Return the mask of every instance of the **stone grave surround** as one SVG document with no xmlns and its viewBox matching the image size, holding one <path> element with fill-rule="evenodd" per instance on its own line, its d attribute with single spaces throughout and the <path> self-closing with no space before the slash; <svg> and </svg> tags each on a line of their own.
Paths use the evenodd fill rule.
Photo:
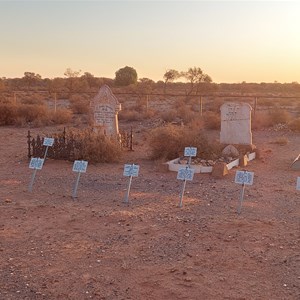
<svg viewBox="0 0 300 300">
<path fill-rule="evenodd" d="M 121 105 L 117 99 L 113 94 L 111 90 L 108 85 L 103 85 L 100 89 L 98 93 L 91 101 L 90 105 L 91 113 L 92 125 L 96 130 L 101 132 L 107 135 L 119 135 L 118 120 L 118 113 L 121 109 Z"/>
<path fill-rule="evenodd" d="M 252 109 L 250 105 L 246 103 L 237 103 L 229 102 L 223 104 L 220 109 L 221 111 L 221 123 L 220 142 L 224 144 L 249 145 L 252 145 L 251 118 L 251 111 Z"/>
</svg>

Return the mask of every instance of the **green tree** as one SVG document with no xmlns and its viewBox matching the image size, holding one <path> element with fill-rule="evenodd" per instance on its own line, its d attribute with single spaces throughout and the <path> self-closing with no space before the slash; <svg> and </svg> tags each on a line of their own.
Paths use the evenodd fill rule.
<svg viewBox="0 0 300 300">
<path fill-rule="evenodd" d="M 118 86 L 127 86 L 131 84 L 136 84 L 137 82 L 137 78 L 138 78 L 136 70 L 134 68 L 126 66 L 126 67 L 120 69 L 114 74 L 116 75 L 115 80 L 115 84 Z"/>
</svg>

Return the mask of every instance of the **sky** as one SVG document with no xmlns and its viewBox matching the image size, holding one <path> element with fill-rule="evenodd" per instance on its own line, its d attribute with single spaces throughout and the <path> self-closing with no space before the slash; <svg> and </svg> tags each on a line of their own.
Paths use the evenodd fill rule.
<svg viewBox="0 0 300 300">
<path fill-rule="evenodd" d="M 163 76 L 167 70 L 187 71 L 189 67 L 199 67 L 217 83 L 262 82 L 300 82 L 300 1 L 125 1 L 43 1 L 26 1 L 0 0 L 0 77 L 12 78 L 24 76 L 24 72 L 33 72 L 45 78 L 64 77 L 64 73 L 68 67 L 75 71 L 88 72 L 98 77 L 114 78 L 117 70 L 126 66 L 134 68 L 137 72 L 139 78 L 149 78 L 155 81 L 163 80 Z"/>
</svg>

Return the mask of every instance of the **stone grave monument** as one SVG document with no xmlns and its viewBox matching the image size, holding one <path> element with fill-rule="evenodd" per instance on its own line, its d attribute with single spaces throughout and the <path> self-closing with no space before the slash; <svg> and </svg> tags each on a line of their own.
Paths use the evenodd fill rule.
<svg viewBox="0 0 300 300">
<path fill-rule="evenodd" d="M 252 145 L 251 119 L 251 111 L 252 109 L 250 105 L 246 103 L 235 103 L 229 102 L 223 104 L 220 109 L 221 111 L 221 123 L 220 142 L 224 144 L 247 145 Z"/>
<path fill-rule="evenodd" d="M 111 90 L 108 85 L 103 85 L 100 89 L 98 93 L 92 100 L 90 105 L 91 111 L 92 126 L 96 131 L 101 132 L 107 135 L 119 135 L 118 120 L 118 113 L 121 109 L 121 105 L 113 94 Z"/>
</svg>

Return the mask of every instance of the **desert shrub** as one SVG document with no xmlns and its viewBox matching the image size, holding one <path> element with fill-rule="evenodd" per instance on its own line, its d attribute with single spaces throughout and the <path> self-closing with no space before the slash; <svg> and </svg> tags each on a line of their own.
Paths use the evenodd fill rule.
<svg viewBox="0 0 300 300">
<path fill-rule="evenodd" d="M 256 112 L 255 116 L 252 119 L 252 123 L 251 125 L 253 130 L 256 130 L 264 128 L 271 127 L 272 126 L 272 122 L 269 114 L 265 112 Z"/>
<path fill-rule="evenodd" d="M 79 114 L 87 114 L 89 111 L 89 101 L 86 97 L 79 95 L 75 94 L 70 97 L 70 107 L 74 113 Z"/>
<path fill-rule="evenodd" d="M 90 133 L 84 137 L 83 152 L 83 159 L 93 162 L 115 162 L 119 160 L 121 156 L 122 151 L 119 142 L 115 138 L 111 138 L 101 134 L 94 133 Z"/>
<path fill-rule="evenodd" d="M 177 113 L 176 111 L 172 109 L 173 110 L 163 111 L 160 113 L 160 117 L 166 122 L 170 122 L 168 123 L 175 121 L 177 117 Z"/>
<path fill-rule="evenodd" d="M 32 105 L 25 104 L 17 106 L 17 113 L 18 117 L 23 119 L 27 123 L 31 123 L 35 122 L 37 126 L 38 125 L 45 125 L 49 123 L 49 117 L 47 107 L 40 105 Z"/>
<path fill-rule="evenodd" d="M 151 157 L 153 159 L 161 159 L 170 160 L 182 155 L 185 147 L 190 146 L 197 147 L 198 151 L 197 156 L 206 159 L 211 159 L 215 158 L 220 155 L 221 149 L 220 144 L 216 143 L 210 143 L 207 138 L 204 134 L 200 129 L 196 131 L 192 131 L 187 127 L 181 127 L 170 125 L 158 128 L 152 130 L 150 139 Z"/>
<path fill-rule="evenodd" d="M 295 119 L 290 122 L 289 121 L 289 125 L 288 123 L 290 129 L 294 131 L 300 132 L 300 118 L 296 118 L 298 119 Z"/>
<path fill-rule="evenodd" d="M 277 104 L 273 101 L 275 100 L 270 99 L 266 99 L 260 98 L 257 103 L 259 107 L 260 106 L 273 107 Z"/>
<path fill-rule="evenodd" d="M 270 113 L 270 117 L 271 123 L 272 125 L 281 124 L 285 124 L 289 122 L 291 117 L 289 113 L 286 111 L 279 108 L 274 108 Z"/>
<path fill-rule="evenodd" d="M 276 138 L 274 141 L 270 142 L 273 144 L 282 145 L 280 146 L 287 145 L 288 141 L 289 140 L 285 137 L 280 137 Z"/>
<path fill-rule="evenodd" d="M 118 117 L 119 120 L 136 121 L 141 120 L 141 114 L 138 112 L 134 110 L 123 110 L 119 112 Z"/>
<path fill-rule="evenodd" d="M 218 113 L 210 111 L 208 111 L 203 114 L 203 118 L 205 126 L 208 129 L 220 129 L 221 123 L 220 113 L 218 111 Z"/>
<path fill-rule="evenodd" d="M 50 117 L 51 121 L 55 124 L 63 124 L 68 123 L 70 122 L 72 118 L 72 114 L 70 110 L 64 109 L 59 109 L 55 112 L 56 111 L 51 111 L 50 113 Z"/>
<path fill-rule="evenodd" d="M 9 103 L 0 103 L 0 125 L 11 125 L 15 124 L 17 117 L 17 106 Z"/>
</svg>

